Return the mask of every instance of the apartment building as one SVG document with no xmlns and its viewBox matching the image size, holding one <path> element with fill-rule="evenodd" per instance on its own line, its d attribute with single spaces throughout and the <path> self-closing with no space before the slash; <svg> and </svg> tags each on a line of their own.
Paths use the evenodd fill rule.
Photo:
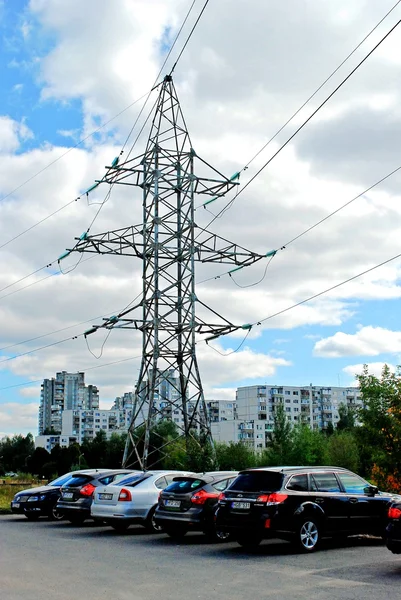
<svg viewBox="0 0 401 600">
<path fill-rule="evenodd" d="M 94 409 L 99 407 L 99 392 L 97 387 L 93 385 L 85 386 L 84 372 L 70 373 L 64 371 L 56 373 L 55 378 L 45 379 L 41 386 L 41 391 L 39 411 L 39 424 L 38 429 L 39 435 L 43 435 L 47 431 L 61 432 L 62 426 L 62 415 L 65 410 L 88 409 Z"/>
<path fill-rule="evenodd" d="M 292 424 L 301 423 L 307 424 L 311 429 L 325 430 L 331 422 L 335 428 L 339 418 L 338 408 L 342 404 L 349 406 L 362 406 L 362 400 L 359 388 L 307 386 L 302 387 L 294 386 L 277 386 L 260 385 L 238 388 L 236 396 L 237 414 L 237 424 L 236 441 L 240 441 L 256 451 L 260 451 L 266 447 L 267 433 L 273 429 L 274 421 L 274 413 L 279 403 L 284 406 L 287 417 Z M 221 438 L 226 437 L 227 433 L 223 425 L 220 432 Z M 226 438 L 220 441 L 228 441 Z"/>
</svg>

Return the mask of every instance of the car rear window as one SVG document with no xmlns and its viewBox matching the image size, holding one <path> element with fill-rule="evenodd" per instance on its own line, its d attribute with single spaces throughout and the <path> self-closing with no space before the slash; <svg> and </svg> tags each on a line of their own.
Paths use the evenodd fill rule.
<svg viewBox="0 0 401 600">
<path fill-rule="evenodd" d="M 272 491 L 270 492 L 281 490 L 283 479 L 282 473 L 270 471 L 259 471 L 257 472 L 241 473 L 231 484 L 228 489 L 230 490 L 237 491 L 253 492 Z"/>
<path fill-rule="evenodd" d="M 142 473 L 138 473 L 140 474 L 133 475 L 119 480 L 115 482 L 115 485 L 120 486 L 125 486 L 134 487 L 143 481 L 149 478 L 150 476 L 151 475 L 146 475 Z"/>
<path fill-rule="evenodd" d="M 195 490 L 205 485 L 204 481 L 200 479 L 195 479 L 189 478 L 184 480 L 180 479 L 179 481 L 175 481 L 165 488 L 165 491 L 179 493 L 187 493 Z"/>
<path fill-rule="evenodd" d="M 52 481 L 47 485 L 51 486 L 55 486 L 55 487 L 64 485 L 72 476 L 70 472 L 69 474 L 64 475 Z"/>
<path fill-rule="evenodd" d="M 84 485 L 91 481 L 92 477 L 88 475 L 78 475 L 74 476 L 74 474 L 64 485 L 64 487 L 79 487 Z"/>
</svg>

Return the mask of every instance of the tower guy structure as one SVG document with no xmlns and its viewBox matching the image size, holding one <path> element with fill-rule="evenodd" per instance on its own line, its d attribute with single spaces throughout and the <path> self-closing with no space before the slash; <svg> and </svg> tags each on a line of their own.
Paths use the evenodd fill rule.
<svg viewBox="0 0 401 600">
<path fill-rule="evenodd" d="M 60 259 L 72 252 L 126 255 L 142 261 L 143 293 L 136 305 L 108 319 L 87 331 L 86 336 L 100 328 L 120 328 L 138 330 L 142 333 L 142 359 L 135 391 L 132 421 L 129 429 L 124 457 L 125 466 L 136 464 L 142 469 L 150 468 L 162 451 L 151 446 L 151 432 L 162 412 L 155 401 L 164 373 L 176 372 L 175 385 L 177 393 L 165 401 L 171 408 L 181 411 L 183 425 L 178 427 L 177 437 L 211 440 L 202 385 L 196 355 L 196 337 L 205 335 L 210 339 L 229 333 L 240 328 L 249 329 L 250 325 L 234 325 L 198 299 L 195 288 L 195 262 L 228 264 L 235 269 L 249 265 L 267 256 L 252 252 L 196 225 L 195 220 L 195 199 L 207 201 L 223 196 L 238 184 L 238 173 L 229 179 L 198 157 L 193 149 L 171 76 L 166 76 L 159 86 L 159 94 L 145 151 L 142 155 L 122 162 L 115 159 L 101 182 L 139 187 L 142 191 L 143 220 L 141 224 L 95 235 L 83 234 L 72 249 L 68 250 Z M 206 321 L 197 316 L 196 306 L 202 307 L 202 316 L 209 311 L 211 318 Z"/>
</svg>

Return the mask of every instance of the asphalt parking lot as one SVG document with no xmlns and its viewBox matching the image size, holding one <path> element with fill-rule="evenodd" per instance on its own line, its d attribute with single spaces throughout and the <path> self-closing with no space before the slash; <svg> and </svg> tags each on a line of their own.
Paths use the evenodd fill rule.
<svg viewBox="0 0 401 600">
<path fill-rule="evenodd" d="M 254 552 L 245 551 L 234 543 L 216 545 L 205 543 L 203 536 L 189 533 L 180 544 L 164 535 L 148 535 L 142 527 L 131 527 L 124 536 L 109 528 L 96 526 L 91 521 L 81 527 L 75 527 L 66 522 L 51 522 L 43 518 L 37 522 L 28 522 L 24 517 L 2 516 L 0 522 L 0 600 L 68 600 L 79 599 L 116 600 L 205 599 L 214 598 L 231 600 L 265 598 L 290 598 L 295 600 L 360 599 L 386 600 L 390 597 L 398 597 L 401 589 L 401 557 L 391 554 L 377 539 L 353 538 L 342 544 L 324 540 L 321 550 L 311 555 L 296 554 L 288 543 L 275 540 L 265 542 Z"/>
</svg>

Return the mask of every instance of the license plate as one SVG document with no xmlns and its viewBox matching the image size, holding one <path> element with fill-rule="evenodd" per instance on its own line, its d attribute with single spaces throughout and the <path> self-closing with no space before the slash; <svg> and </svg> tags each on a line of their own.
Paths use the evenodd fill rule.
<svg viewBox="0 0 401 600">
<path fill-rule="evenodd" d="M 64 492 L 63 494 L 63 498 L 68 499 L 72 499 L 73 497 L 73 493 L 71 492 Z"/>
<path fill-rule="evenodd" d="M 181 503 L 180 501 L 172 500 L 166 500 L 165 502 L 165 506 L 171 508 L 180 508 Z"/>
<path fill-rule="evenodd" d="M 19 508 L 20 507 L 20 503 L 18 503 L 14 502 L 13 505 L 14 508 Z"/>
<path fill-rule="evenodd" d="M 113 496 L 113 494 L 103 493 L 99 493 L 98 496 L 99 499 L 102 500 L 112 500 Z"/>
<path fill-rule="evenodd" d="M 232 508 L 235 509 L 239 509 L 243 510 L 251 508 L 250 507 L 250 502 L 232 502 Z"/>
</svg>

